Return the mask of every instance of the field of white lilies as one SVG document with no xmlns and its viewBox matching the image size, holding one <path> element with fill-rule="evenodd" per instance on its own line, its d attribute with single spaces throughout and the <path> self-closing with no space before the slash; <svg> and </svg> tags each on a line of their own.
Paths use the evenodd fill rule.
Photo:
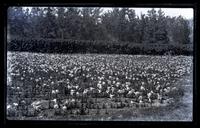
<svg viewBox="0 0 200 128">
<path fill-rule="evenodd" d="M 49 119 L 86 120 L 108 120 L 123 119 L 126 115 L 131 117 L 138 116 L 137 112 L 143 110 L 148 112 L 151 111 L 151 114 L 158 114 L 154 109 L 164 109 L 169 108 L 179 103 L 184 95 L 184 90 L 179 81 L 187 76 L 190 76 L 193 72 L 193 57 L 189 56 L 152 56 L 140 55 L 88 54 L 48 54 L 21 52 L 7 52 L 7 116 L 13 119 Z"/>
</svg>

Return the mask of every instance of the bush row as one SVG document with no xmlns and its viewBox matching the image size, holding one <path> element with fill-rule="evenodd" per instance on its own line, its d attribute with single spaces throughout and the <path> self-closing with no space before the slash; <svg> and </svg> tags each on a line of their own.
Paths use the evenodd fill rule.
<svg viewBox="0 0 200 128">
<path fill-rule="evenodd" d="M 192 55 L 193 53 L 193 48 L 192 44 L 181 44 L 183 45 L 177 44 L 155 44 L 157 43 L 151 44 L 137 44 L 130 42 L 126 42 L 96 41 L 73 40 L 69 40 L 49 39 L 11 39 L 7 44 L 7 49 L 10 51 L 26 51 L 31 52 L 52 53 L 93 53 L 114 54 L 136 54 L 157 55 L 169 54 L 174 55 Z"/>
</svg>

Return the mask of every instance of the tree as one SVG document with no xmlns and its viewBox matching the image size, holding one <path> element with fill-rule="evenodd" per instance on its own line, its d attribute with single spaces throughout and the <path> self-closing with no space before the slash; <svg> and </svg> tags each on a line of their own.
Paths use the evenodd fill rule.
<svg viewBox="0 0 200 128">
<path fill-rule="evenodd" d="M 154 9 L 152 9 L 148 11 L 147 16 L 143 15 L 141 15 L 141 20 L 139 26 L 140 34 L 144 36 L 140 37 L 140 42 L 142 39 L 142 42 L 147 43 L 156 43 L 161 44 L 165 43 L 165 44 L 169 42 L 168 35 L 167 27 L 167 23 L 166 18 L 164 13 L 160 8 L 156 13 L 156 10 Z"/>
<path fill-rule="evenodd" d="M 128 8 L 112 8 L 112 10 L 107 12 L 103 12 L 102 8 L 96 7 L 85 7 L 81 8 L 73 7 L 32 7 L 30 11 L 29 8 L 17 7 L 8 7 L 8 32 L 13 36 L 21 37 L 38 38 L 58 38 L 63 39 L 86 40 L 96 40 L 113 41 L 117 43 L 126 41 L 130 42 L 127 44 L 130 45 L 133 43 L 156 43 L 160 44 L 175 43 L 182 44 L 191 43 L 192 31 L 190 26 L 189 21 L 180 16 L 181 17 L 173 17 L 165 16 L 164 12 L 160 8 L 157 12 L 154 8 L 147 12 L 147 15 L 141 14 L 140 18 L 135 14 L 135 10 Z M 110 45 L 105 44 L 110 49 Z"/>
<path fill-rule="evenodd" d="M 104 32 L 105 36 L 106 35 L 104 39 L 106 38 L 108 40 L 113 40 L 111 41 L 115 40 L 115 39 L 112 33 L 113 33 L 112 19 L 111 21 L 112 17 L 111 16 L 111 12 L 106 12 L 108 13 L 104 13 L 101 17 L 101 20 L 102 32 Z"/>
<path fill-rule="evenodd" d="M 189 23 L 190 33 L 190 37 L 189 35 L 190 39 L 190 43 L 194 42 L 193 41 L 193 28 L 194 22 L 193 24 L 193 19 L 189 19 L 188 21 Z"/>
<path fill-rule="evenodd" d="M 127 29 L 127 37 L 126 41 L 129 41 L 135 43 L 141 43 L 142 41 L 142 34 L 144 30 L 145 25 L 141 23 L 143 23 L 142 19 L 141 22 L 139 18 L 140 17 L 136 17 L 135 10 L 129 9 L 127 14 L 128 18 Z"/>
<path fill-rule="evenodd" d="M 157 43 L 161 44 L 165 43 L 164 44 L 168 43 L 169 40 L 167 35 L 168 35 L 166 23 L 166 18 L 164 13 L 160 8 L 158 11 L 158 17 L 157 22 L 156 26 L 157 24 L 156 29 L 155 35 L 156 41 Z"/>
<path fill-rule="evenodd" d="M 120 41 L 128 41 L 128 38 L 127 40 L 129 33 L 130 35 L 129 29 L 130 23 L 128 17 L 129 19 L 128 14 L 129 13 L 130 13 L 128 8 L 122 8 L 119 12 L 119 16 L 118 21 L 119 19 L 118 24 L 118 32 L 117 30 L 118 36 Z M 132 15 L 134 15 L 133 13 Z"/>
<path fill-rule="evenodd" d="M 147 28 L 146 29 L 148 21 L 148 20 L 146 16 L 144 15 L 146 14 L 141 14 L 141 18 L 138 23 L 136 27 L 139 32 L 139 36 L 137 37 L 139 41 L 137 42 L 145 43 L 146 41 L 145 35 L 147 35 L 148 34 L 146 30 Z"/>
<path fill-rule="evenodd" d="M 104 32 L 105 31 L 105 27 L 104 29 L 101 23 L 101 14 L 103 10 L 99 7 L 97 8 L 93 8 L 91 16 L 92 24 L 93 24 L 93 28 L 89 28 L 92 29 L 92 33 L 90 34 L 94 34 L 94 40 L 102 40 L 106 39 L 105 35 L 106 36 Z"/>
<path fill-rule="evenodd" d="M 57 34 L 58 38 L 64 39 L 65 24 L 66 20 L 65 13 L 65 8 L 64 7 L 61 7 L 57 8 L 57 21 L 58 27 L 57 32 L 58 30 L 58 36 Z"/>
<path fill-rule="evenodd" d="M 21 37 L 26 36 L 26 32 L 25 27 L 27 26 L 26 17 L 24 11 L 22 7 L 9 7 L 8 10 L 8 17 L 9 27 L 10 29 L 8 30 L 12 36 L 19 36 Z"/>
<path fill-rule="evenodd" d="M 190 43 L 190 39 L 189 37 L 190 35 L 189 22 L 182 17 L 180 16 L 176 18 L 175 22 L 175 26 L 173 28 L 173 40 L 179 44 L 185 44 Z"/>
<path fill-rule="evenodd" d="M 57 30 L 56 31 L 57 27 L 55 13 L 55 8 L 51 7 L 47 7 L 49 8 L 45 8 L 44 11 L 46 11 L 46 13 L 42 21 L 41 20 L 41 25 L 42 31 L 41 36 L 45 38 L 56 38 L 57 32 L 56 34 Z"/>
<path fill-rule="evenodd" d="M 64 35 L 65 33 L 64 37 L 68 39 L 80 39 L 81 37 L 81 23 L 80 10 L 78 8 L 74 7 L 68 7 L 65 13 L 65 28 Z"/>
<path fill-rule="evenodd" d="M 156 43 L 156 36 L 155 38 L 156 34 L 155 36 L 157 21 L 157 17 L 158 17 L 155 9 L 154 8 L 150 10 L 147 12 L 147 27 L 146 25 L 145 30 L 146 32 L 144 34 L 144 39 L 145 37 L 144 42 L 147 43 Z"/>
<path fill-rule="evenodd" d="M 98 22 L 99 12 L 100 14 L 100 9 L 96 8 L 97 9 L 93 8 L 89 7 L 90 8 L 82 8 L 81 12 L 82 18 L 81 28 L 82 38 L 86 40 L 95 40 L 96 31 Z"/>
<path fill-rule="evenodd" d="M 176 24 L 175 23 L 175 19 L 176 21 L 175 17 L 171 17 L 167 16 L 166 19 L 166 23 L 167 35 L 169 40 L 169 44 L 175 43 L 173 37 L 173 33 L 175 29 Z"/>
<path fill-rule="evenodd" d="M 30 30 L 31 37 L 37 38 L 44 37 L 42 36 L 43 32 L 43 24 L 46 24 L 42 22 L 44 21 L 44 9 L 42 8 L 37 7 L 33 7 L 32 9 L 31 7 L 31 12 L 30 12 L 28 21 Z"/>
</svg>

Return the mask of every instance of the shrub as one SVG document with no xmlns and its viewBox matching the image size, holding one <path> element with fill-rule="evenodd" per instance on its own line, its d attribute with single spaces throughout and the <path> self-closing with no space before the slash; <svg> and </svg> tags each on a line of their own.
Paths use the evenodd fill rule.
<svg viewBox="0 0 200 128">
<path fill-rule="evenodd" d="M 128 44 L 123 42 L 119 42 L 105 41 L 104 42 L 100 41 L 96 41 L 76 40 L 68 40 L 48 39 L 35 39 L 19 38 L 15 38 L 17 39 L 12 39 L 7 43 L 7 47 L 9 51 L 27 51 L 32 52 L 53 53 L 102 53 L 129 54 L 146 54 L 159 55 L 163 55 L 170 51 L 172 53 L 176 55 L 192 55 L 193 53 L 193 46 L 190 44 L 181 44 L 183 45 L 177 44 L 147 44 L 140 44 L 134 43 Z"/>
</svg>

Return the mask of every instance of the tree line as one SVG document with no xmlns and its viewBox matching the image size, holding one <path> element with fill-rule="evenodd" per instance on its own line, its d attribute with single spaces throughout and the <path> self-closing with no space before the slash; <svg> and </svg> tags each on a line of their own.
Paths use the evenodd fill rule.
<svg viewBox="0 0 200 128">
<path fill-rule="evenodd" d="M 14 7 L 9 7 L 8 10 L 8 20 L 9 30 L 10 34 L 14 36 L 36 38 L 57 38 L 64 39 L 87 40 L 94 40 L 117 41 L 128 41 L 134 43 L 175 43 L 184 44 L 191 43 L 190 39 L 191 29 L 190 31 L 189 21 L 181 16 L 177 17 L 173 17 L 165 16 L 164 12 L 160 8 L 157 12 L 154 8 L 148 11 L 146 15 L 141 13 L 140 18 L 136 15 L 135 10 L 128 8 L 113 8 L 109 11 L 105 12 L 103 8 L 97 7 L 86 7 L 82 8 L 74 7 L 34 7 L 30 8 Z"/>
</svg>

